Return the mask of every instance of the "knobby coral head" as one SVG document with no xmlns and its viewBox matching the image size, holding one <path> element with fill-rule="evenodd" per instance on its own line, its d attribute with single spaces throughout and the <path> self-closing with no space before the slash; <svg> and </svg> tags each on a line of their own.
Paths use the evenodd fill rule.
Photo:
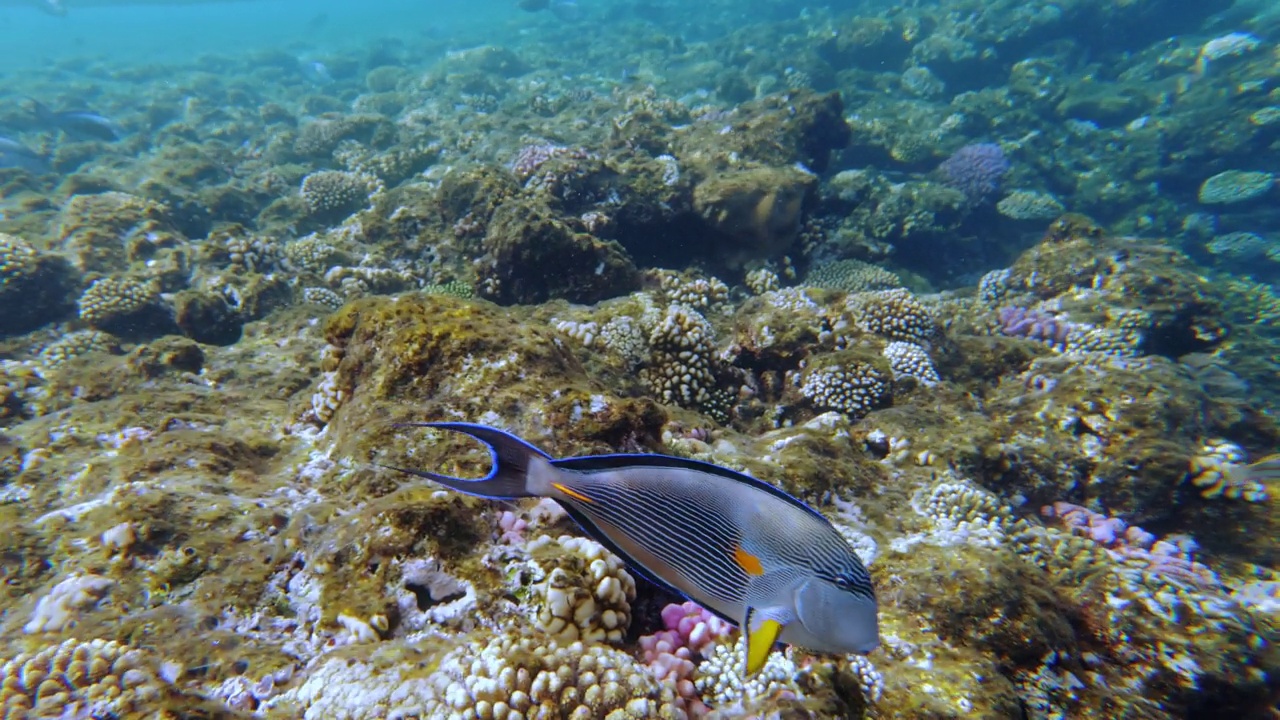
<svg viewBox="0 0 1280 720">
<path fill-rule="evenodd" d="M 963 146 L 940 164 L 938 170 L 944 184 L 962 192 L 971 204 L 980 204 L 992 198 L 999 190 L 1002 180 L 1011 168 L 1009 161 L 1000 145 L 995 143 L 977 143 Z"/>
</svg>

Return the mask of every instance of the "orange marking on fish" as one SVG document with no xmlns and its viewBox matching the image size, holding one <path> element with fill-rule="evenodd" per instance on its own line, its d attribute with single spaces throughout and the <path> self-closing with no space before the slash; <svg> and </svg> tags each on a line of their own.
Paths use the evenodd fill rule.
<svg viewBox="0 0 1280 720">
<path fill-rule="evenodd" d="M 739 545 L 734 547 L 733 555 L 736 562 L 744 571 L 750 575 L 757 576 L 764 574 L 764 570 L 760 560 L 757 556 L 753 555 Z"/>
<path fill-rule="evenodd" d="M 552 483 L 552 486 L 572 498 L 590 504 L 594 501 L 588 497 L 577 492 L 560 483 Z"/>
</svg>

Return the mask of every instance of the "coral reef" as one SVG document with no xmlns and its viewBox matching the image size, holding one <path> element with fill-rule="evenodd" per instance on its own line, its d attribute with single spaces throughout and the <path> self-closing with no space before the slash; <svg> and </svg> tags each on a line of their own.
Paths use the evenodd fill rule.
<svg viewBox="0 0 1280 720">
<path fill-rule="evenodd" d="M 6 717 L 515 718 L 1258 718 L 1276 711 L 1280 528 L 1273 506 L 1280 358 L 1276 194 L 1280 123 L 1275 13 L 1265 6 L 1181 0 L 961 0 L 855 8 L 822 2 L 795 12 L 758 0 L 598 4 L 528 0 L 479 28 L 393 13 L 413 38 L 327 40 L 318 14 L 304 44 L 181 60 L 60 57 L 5 77 L 14 95 L 108 115 L 115 140 L 85 138 L 13 102 L 0 119 L 0 557 L 0 704 Z M 730 623 L 647 582 L 546 499 L 482 500 L 382 471 L 381 463 L 481 478 L 492 459 L 474 442 L 401 423 L 477 421 L 517 434 L 553 455 L 655 452 L 720 464 L 777 486 L 827 517 L 869 565 L 879 603 L 882 647 L 864 658 L 782 649 L 744 683 L 741 633 Z"/>
</svg>

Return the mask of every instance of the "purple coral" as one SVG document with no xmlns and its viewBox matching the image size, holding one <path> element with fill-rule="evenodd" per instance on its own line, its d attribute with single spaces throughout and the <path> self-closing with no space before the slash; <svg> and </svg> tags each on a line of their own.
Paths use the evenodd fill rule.
<svg viewBox="0 0 1280 720">
<path fill-rule="evenodd" d="M 1010 164 L 1000 145 L 993 143 L 977 143 L 962 147 L 941 163 L 938 169 L 943 183 L 963 193 L 970 203 L 975 205 L 983 203 L 997 192 L 1004 177 L 1010 169 Z"/>
<path fill-rule="evenodd" d="M 551 160 L 557 158 L 586 159 L 591 157 L 591 153 L 581 148 L 572 148 L 546 143 L 526 145 L 519 150 L 511 165 L 512 171 L 523 181 L 527 181 L 540 170 L 542 166 Z"/>
<path fill-rule="evenodd" d="M 1044 342 L 1059 348 L 1064 348 L 1073 328 L 1072 324 L 1051 315 L 1021 307 L 1010 306 L 999 309 L 998 314 L 1001 335 L 1017 337 Z"/>
<path fill-rule="evenodd" d="M 1199 546 L 1188 536 L 1168 536 L 1161 539 L 1137 526 L 1129 526 L 1122 519 L 1108 516 L 1071 503 L 1057 502 L 1040 510 L 1043 516 L 1060 520 L 1070 532 L 1090 539 L 1104 547 L 1115 560 L 1129 566 L 1139 566 L 1151 573 L 1188 586 L 1205 589 L 1217 589 L 1222 586 L 1218 577 L 1208 566 L 1194 560 L 1193 555 Z"/>
</svg>

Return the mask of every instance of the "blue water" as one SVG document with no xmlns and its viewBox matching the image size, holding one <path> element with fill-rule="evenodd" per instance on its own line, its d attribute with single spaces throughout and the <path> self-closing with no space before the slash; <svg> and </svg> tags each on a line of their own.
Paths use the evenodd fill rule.
<svg viewBox="0 0 1280 720">
<path fill-rule="evenodd" d="M 41 66 L 49 62 L 72 57 L 96 57 L 120 64 L 136 61 L 186 63 L 208 53 L 232 55 L 249 50 L 295 48 L 301 51 L 330 52 L 388 40 L 409 42 L 446 33 L 469 32 L 479 34 L 519 19 L 523 14 L 504 0 L 429 0 L 371 0 L 367 2 L 288 0 L 247 0 L 242 2 L 171 5 L 77 6 L 70 0 L 66 16 L 55 16 L 41 10 L 34 2 L 26 5 L 0 7 L 0 35 L 7 49 L 0 58 L 0 71 Z"/>
</svg>

